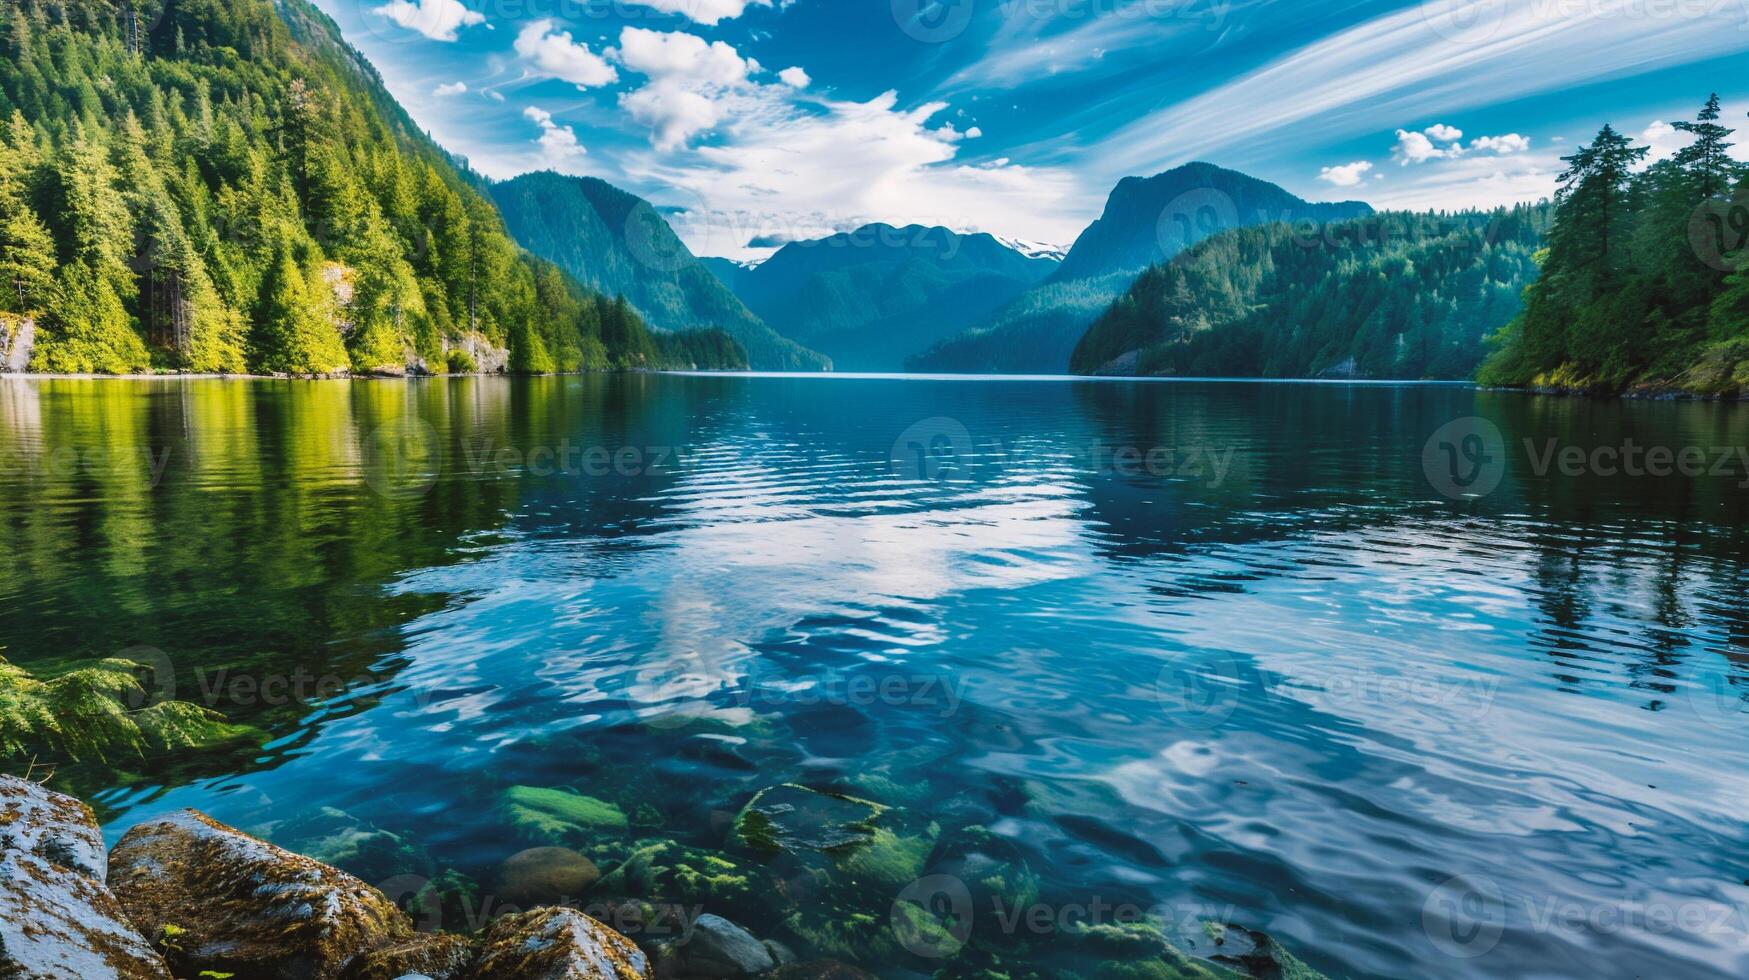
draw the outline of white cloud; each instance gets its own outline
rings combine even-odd
[[[1337,187],[1353,187],[1361,183],[1364,175],[1373,169],[1373,164],[1368,161],[1358,161],[1343,165],[1322,168],[1317,178]]]
[[[972,126],[964,132],[964,138],[969,139],[974,139],[981,138],[984,134],[980,127],[976,126]]]
[[[1443,114],[1575,86],[1592,80],[1627,76],[1742,51],[1749,43],[1729,5],[1684,16],[1647,17],[1642,0],[1594,0],[1589,4],[1502,3],[1497,0],[1429,0],[1421,5],[1388,13],[1316,41],[1204,93],[1140,117],[1104,137],[1095,149],[1102,177],[1148,172],[1267,139],[1285,150],[1367,132],[1380,117]]]
[[[1462,131],[1447,125],[1437,124],[1419,132],[1396,130],[1397,142],[1391,154],[1403,166],[1421,164],[1434,160],[1459,158],[1470,152],[1492,153],[1501,156],[1527,152],[1530,148],[1531,142],[1529,138],[1516,133],[1494,136],[1482,136],[1472,139],[1467,147],[1460,142]]]
[[[790,67],[779,72],[779,78],[785,84],[796,89],[806,89],[811,83],[811,79],[807,72],[799,67]]]
[[[754,238],[814,238],[879,220],[897,224],[914,222],[1047,240],[1072,240],[1100,204],[1081,181],[1062,169],[1023,167],[1001,159],[972,165],[955,159],[967,134],[931,122],[947,108],[942,102],[902,109],[892,91],[865,102],[820,99],[796,102],[793,93],[764,85],[739,92],[719,128],[720,139],[681,154],[628,156],[625,169],[634,181],[675,189],[696,217],[676,221],[676,229],[699,254],[755,256],[763,253],[745,247]]]
[[[1443,161],[1435,165],[1412,170],[1387,182],[1368,184],[1367,200],[1378,207],[1418,210],[1465,208],[1489,208],[1523,202],[1533,202],[1554,195],[1557,176],[1564,167],[1554,150],[1503,157],[1479,154]]]
[[[457,81],[458,82],[440,84],[433,90],[432,95],[439,97],[448,97],[466,93],[468,88],[465,82]]]
[[[513,46],[516,53],[523,58],[532,73],[569,81],[580,89],[611,84],[618,80],[618,73],[606,60],[590,51],[586,45],[575,42],[569,32],[559,30],[557,22],[550,19],[541,19],[525,25],[519,32]]]
[[[1532,140],[1519,134],[1512,133],[1500,136],[1490,136],[1478,137],[1470,142],[1470,150],[1481,152],[1490,152],[1500,155],[1507,155],[1526,152],[1530,149]]]
[[[628,27],[621,32],[620,45],[611,55],[629,71],[645,75],[649,80],[643,87],[620,96],[620,104],[633,119],[649,127],[654,145],[663,152],[681,149],[695,136],[717,127],[727,109],[755,88],[749,77],[760,69],[756,62],[743,58],[733,46],[721,41],[710,42],[686,32],[662,32]]]
[[[1673,125],[1661,120],[1655,120],[1640,135],[1640,141],[1650,148],[1645,162],[1653,163],[1673,157],[1677,151],[1687,146],[1691,140],[1690,136],[1676,129]]]
[[[388,18],[404,28],[413,30],[433,40],[452,42],[457,40],[459,28],[485,22],[484,15],[468,8],[458,0],[392,0],[392,2],[372,9],[374,14]]]
[[[771,0],[629,0],[633,3],[665,13],[680,14],[697,23],[714,26],[723,20],[740,17],[749,6],[771,6]]]
[[[650,77],[654,80],[671,80],[713,85],[731,85],[746,81],[749,74],[757,64],[741,57],[734,47],[722,41],[708,42],[698,36],[684,32],[662,32],[636,28],[624,28],[615,58],[628,69]]]
[[[1455,144],[1443,147],[1436,145],[1426,132],[1413,132],[1400,129],[1396,131],[1397,143],[1392,152],[1393,157],[1403,166],[1425,163],[1430,160],[1459,156],[1464,151],[1461,146]],[[1447,129],[1437,125],[1434,129]]]
[[[541,134],[536,141],[540,149],[541,166],[563,172],[572,172],[578,162],[588,152],[580,143],[572,127],[559,125],[555,122],[551,113],[538,107],[531,106],[524,109],[523,116],[541,128]]]

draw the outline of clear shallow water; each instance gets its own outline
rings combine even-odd
[[[1095,899],[1155,909],[1193,953],[1216,953],[1197,925],[1209,918],[1265,930],[1332,977],[1749,976],[1749,603],[1745,603],[1749,473],[1616,477],[1536,465],[1548,447],[1700,447],[1749,447],[1749,408],[1543,399],[1456,387],[748,377],[640,376],[376,383],[9,381],[0,384],[0,647],[34,671],[118,654],[157,663],[165,690],[264,729],[267,747],[66,774],[100,804],[113,837],[147,815],[190,805],[263,833],[313,807],[332,806],[418,843],[435,863],[490,883],[503,860],[531,843],[510,833],[496,803],[509,786],[572,787],[640,814],[637,828],[587,847],[605,870],[633,837],[722,848],[733,816],[759,789],[789,780],[878,800],[939,838],[975,824],[1006,838],[1039,881],[1036,901],[1065,916]],[[1479,498],[1451,500],[1431,483],[1423,452],[1436,429],[1475,416],[1499,429]],[[1010,957],[1045,962],[1054,938],[1030,933]],[[864,965],[889,972],[939,965],[870,955]],[[760,910],[708,909],[747,922]]]

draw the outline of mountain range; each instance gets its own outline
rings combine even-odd
[[[1225,229],[1277,223],[1330,222],[1372,214],[1372,207],[1360,202],[1310,203],[1269,182],[1199,161],[1148,178],[1126,177],[1110,193],[1103,214],[1080,235],[1058,268],[1041,283],[1012,300],[991,319],[910,358],[906,365],[913,370],[983,373],[1063,373],[1068,367],[1070,356],[1085,329],[1148,268]]]
[[[828,355],[839,371],[892,372],[903,370],[905,358],[982,321],[997,309],[1051,273],[1058,263],[1051,258],[1031,257],[987,234],[958,234],[944,227],[871,225],[817,240],[789,243],[761,264],[750,266],[717,259],[710,266],[773,330]]]
[[[780,335],[753,313],[714,273],[697,259],[652,204],[597,178],[565,176],[547,170],[488,185],[511,234],[528,250],[560,267],[585,285],[608,295],[621,296],[652,325],[669,331],[706,327],[721,329],[742,345],[754,370],[814,371],[830,368],[830,359],[796,342],[797,334]]]

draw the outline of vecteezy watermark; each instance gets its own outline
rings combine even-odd
[[[774,676],[751,675],[733,694],[731,702],[740,707],[775,707],[780,705],[854,707],[884,706],[922,710],[941,718],[952,717],[962,704],[969,684],[964,678],[949,674],[874,673],[828,670],[798,677],[788,674]]]
[[[448,888],[446,882],[417,874],[401,874],[379,882],[375,888],[412,918],[416,932],[433,933],[445,930],[470,933],[481,932],[497,919],[527,911],[523,904],[489,892]],[[705,910],[703,906],[639,901],[586,901],[579,896],[542,896],[537,907],[569,909],[583,913],[634,941],[676,942],[684,944],[690,941]]]
[[[1643,445],[1627,437],[1619,445],[1607,444],[1587,447],[1563,443],[1553,436],[1540,441],[1527,437],[1522,442],[1531,472],[1540,477],[1556,472],[1565,477],[1589,476],[1642,478],[1703,477],[1736,479],[1736,488],[1749,490],[1749,446],[1692,446]]]
[[[1430,484],[1443,495],[1454,500],[1482,497],[1494,492],[1505,475],[1506,454],[1503,436],[1498,427],[1488,420],[1480,417],[1465,417],[1448,423],[1435,432],[1424,445],[1422,460],[1424,473]]]
[[[1131,899],[1112,899],[1097,894],[1063,901],[1016,901],[1010,895],[984,893],[979,898],[971,885],[956,874],[925,875],[907,885],[894,900],[888,921],[900,946],[912,955],[933,961],[957,955],[974,933],[1006,939],[1068,937],[1102,934],[1106,942],[1136,943],[1138,955],[1147,955],[1148,937],[1153,935],[1156,955],[1166,949],[1166,934],[1189,935],[1207,931],[1222,932],[1234,922],[1236,907],[1194,903],[1139,902]]]
[[[1749,446],[1641,444],[1629,436],[1617,444],[1575,445],[1553,436],[1539,439],[1528,436],[1511,449],[1522,452],[1524,471],[1541,479],[1555,474],[1563,477],[1728,479],[1739,489],[1749,489]],[[1443,495],[1455,500],[1486,497],[1500,485],[1513,455],[1496,425],[1484,418],[1468,417],[1455,420],[1439,428],[1423,445],[1422,462],[1427,481]]]
[[[1381,707],[1441,712],[1467,723],[1479,722],[1490,712],[1500,683],[1493,677],[1454,677],[1435,672],[1416,674],[1391,673],[1374,670],[1337,667],[1323,670],[1313,679],[1273,685],[1272,693],[1283,696],[1290,694],[1322,711],[1353,715]]]
[[[1154,690],[1157,700],[1171,720],[1185,727],[1200,730],[1213,730],[1231,719],[1247,689],[1266,692],[1254,671],[1241,664],[1238,657],[1226,651],[1214,651],[1198,658],[1181,657],[1167,664],[1155,677]]]
[[[404,416],[377,427],[364,438],[362,448],[362,470],[366,483],[379,494],[392,499],[408,499],[424,495],[436,483],[444,468],[444,455],[441,441],[434,427],[417,416]]]
[[[1162,255],[1174,255],[1221,231],[1239,226],[1239,213],[1234,200],[1225,192],[1212,188],[1196,188],[1179,194],[1163,208],[1156,221],[1156,239]]]
[[[1427,896],[1422,907],[1422,926],[1424,934],[1442,954],[1457,959],[1471,959],[1488,954],[1498,945],[1506,927],[1506,902],[1498,886],[1489,878],[1455,876],[1444,881]]]
[[[1428,894],[1422,906],[1422,932],[1440,953],[1455,959],[1473,960],[1495,951],[1510,927],[1515,933],[1583,937],[1637,934],[1650,937],[1679,935],[1706,941],[1709,945],[1749,949],[1749,910],[1739,904],[1699,898],[1685,899],[1619,897],[1601,901],[1586,901],[1558,896],[1510,896],[1487,875],[1460,875],[1445,880]]]
[[[1191,444],[1122,445],[1096,439],[1084,445],[1006,443],[999,438],[976,437],[961,421],[948,417],[933,417],[911,424],[892,442],[887,459],[888,470],[900,479],[916,482],[959,482],[994,479],[1026,472],[1073,471],[1100,478],[1153,479],[1198,482],[1216,490],[1226,483],[1242,459],[1238,447]]]
[[[1708,266],[1719,271],[1734,272],[1749,266],[1749,203],[1708,198],[1692,212],[1688,226],[1688,240],[1695,255]]]
[[[933,417],[912,424],[895,439],[889,453],[889,462],[893,473],[903,479],[921,482],[965,480],[970,478],[975,455],[971,434],[964,424],[955,419],[944,417]]]

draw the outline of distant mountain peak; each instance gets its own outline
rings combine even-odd
[[[1067,256],[1070,245],[1053,244],[1024,239],[1001,236],[993,236],[1000,244],[1029,258],[1044,259],[1060,262]]]

